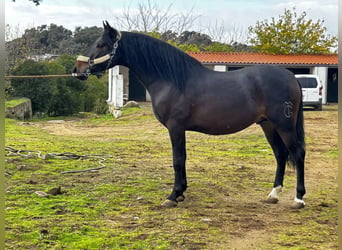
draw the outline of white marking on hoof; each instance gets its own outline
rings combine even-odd
[[[296,197],[294,200],[294,202],[292,206],[291,207],[291,208],[296,209],[300,209],[305,207],[305,202],[303,200],[299,199]]]
[[[276,187],[272,189],[272,190],[265,201],[267,203],[275,204],[278,203],[279,199],[279,197],[278,193],[281,193],[283,188],[282,187],[281,185],[280,185]]]
[[[173,207],[176,207],[178,203],[176,201],[166,200],[161,204],[161,206],[166,207],[171,207],[169,208]]]

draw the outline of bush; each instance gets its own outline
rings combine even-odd
[[[109,108],[107,103],[101,99],[96,99],[94,106],[93,112],[95,112],[97,114],[105,114],[109,113]]]
[[[42,113],[51,116],[65,116],[80,112],[87,112],[94,111],[98,113],[105,113],[107,109],[105,101],[107,97],[107,82],[108,76],[98,79],[94,76],[90,76],[87,81],[83,81],[73,78],[35,78],[13,79],[9,88],[13,89],[10,96],[31,98],[33,114]],[[71,68],[75,61],[74,56],[63,56],[52,62],[36,62],[32,60],[25,61],[14,70],[14,75],[36,75],[59,74],[71,73]]]
[[[25,97],[31,99],[32,107],[33,112],[46,112],[48,108],[49,103],[53,95],[54,89],[53,83],[47,79],[43,78],[29,78],[25,79],[13,79],[11,83],[13,90],[12,96]],[[32,60],[27,60],[18,66],[14,71],[14,75],[44,75],[50,73],[47,65],[36,62]]]
[[[90,76],[86,82],[85,90],[83,94],[84,94],[84,110],[82,111],[89,112],[98,112],[104,108],[100,106],[106,105],[107,93],[108,86],[107,81],[108,77],[107,74],[100,79],[94,76]]]

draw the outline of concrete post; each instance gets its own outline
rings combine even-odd
[[[318,76],[320,80],[323,87],[322,96],[322,103],[325,104],[327,103],[327,88],[328,72],[328,68],[326,67],[314,67],[312,73]]]

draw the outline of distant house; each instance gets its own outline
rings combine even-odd
[[[277,65],[285,68],[291,71],[295,74],[314,74],[319,76],[323,86],[323,104],[338,102],[338,55],[334,54],[328,55],[276,55],[253,53],[236,53],[214,52],[189,52],[188,54],[196,59],[207,67],[217,71],[229,71],[260,64],[268,64]],[[115,93],[116,97],[110,92],[108,102],[114,104],[114,99],[119,99],[141,101],[150,101],[150,98],[147,92],[137,79],[134,74],[130,72],[127,68],[121,66],[115,70],[111,72],[115,75],[110,75],[110,79],[119,79],[118,76],[121,75],[122,86],[121,89],[123,93],[120,91]],[[110,91],[114,91],[116,88],[114,82],[112,82],[113,85],[109,87]]]
[[[50,61],[55,59],[60,55],[52,54],[44,54],[40,55],[33,55],[28,58],[37,62],[44,61]]]

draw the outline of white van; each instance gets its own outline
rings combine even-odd
[[[322,110],[322,93],[323,87],[317,75],[309,74],[301,74],[299,75],[295,75],[295,76],[300,83],[302,88],[303,100],[303,105],[306,106],[315,108],[317,110]]]

